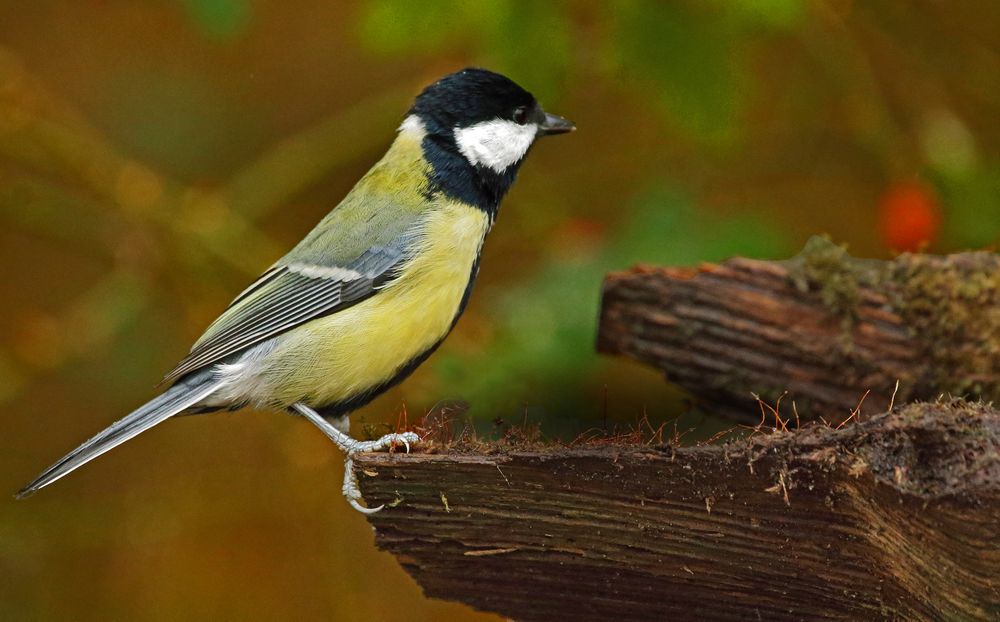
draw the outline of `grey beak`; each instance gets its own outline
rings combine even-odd
[[[572,122],[562,117],[553,114],[545,113],[543,122],[539,124],[539,133],[542,135],[549,135],[560,134],[573,131],[577,128]]]

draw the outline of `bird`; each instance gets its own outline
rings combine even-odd
[[[304,417],[328,436],[345,455],[344,495],[353,508],[369,514],[382,508],[363,505],[350,459],[359,452],[383,450],[420,441],[414,432],[390,434],[367,442],[350,437],[348,415],[406,378],[438,348],[465,310],[478,273],[482,246],[529,150],[538,138],[575,131],[574,123],[545,111],[534,96],[505,75],[472,66],[441,78],[417,94],[387,152],[298,244],[241,292],[193,345],[189,352],[163,379],[166,390],[61,458],[15,495],[20,498],[31,495],[106,452],[174,416],[253,407],[287,412]]]

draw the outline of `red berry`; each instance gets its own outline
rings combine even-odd
[[[919,250],[935,241],[941,226],[941,210],[933,189],[919,182],[908,181],[893,183],[879,201],[879,221],[882,238],[887,247],[894,250],[911,252]]]

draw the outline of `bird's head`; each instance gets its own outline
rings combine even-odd
[[[535,140],[542,136],[570,132],[576,128],[569,120],[545,112],[532,94],[505,76],[484,69],[468,68],[444,77],[424,89],[418,96],[400,130],[422,134],[425,155],[434,168],[435,183],[448,193],[466,200],[477,198],[482,202],[497,204],[511,184],[522,161]],[[470,198],[469,191],[480,196]]]

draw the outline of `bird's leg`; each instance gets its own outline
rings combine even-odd
[[[394,445],[399,444],[404,446],[409,453],[410,444],[420,441],[419,435],[411,432],[387,434],[378,439],[370,441],[361,441],[351,437],[329,422],[310,407],[300,403],[296,403],[291,407],[295,412],[303,416],[315,425],[337,445],[349,457],[356,453],[378,451],[387,449]]]
[[[397,444],[402,444],[409,453],[411,443],[415,443],[420,440],[419,436],[412,432],[388,434],[373,441],[360,441],[351,437],[326,420],[313,409],[301,403],[296,403],[291,407],[294,412],[303,416],[317,427],[345,453],[345,472],[342,490],[349,503],[357,510],[363,513],[370,514],[381,510],[383,506],[379,506],[375,508],[366,508],[359,503],[362,498],[353,469],[353,456],[360,452],[378,451],[387,449]]]

